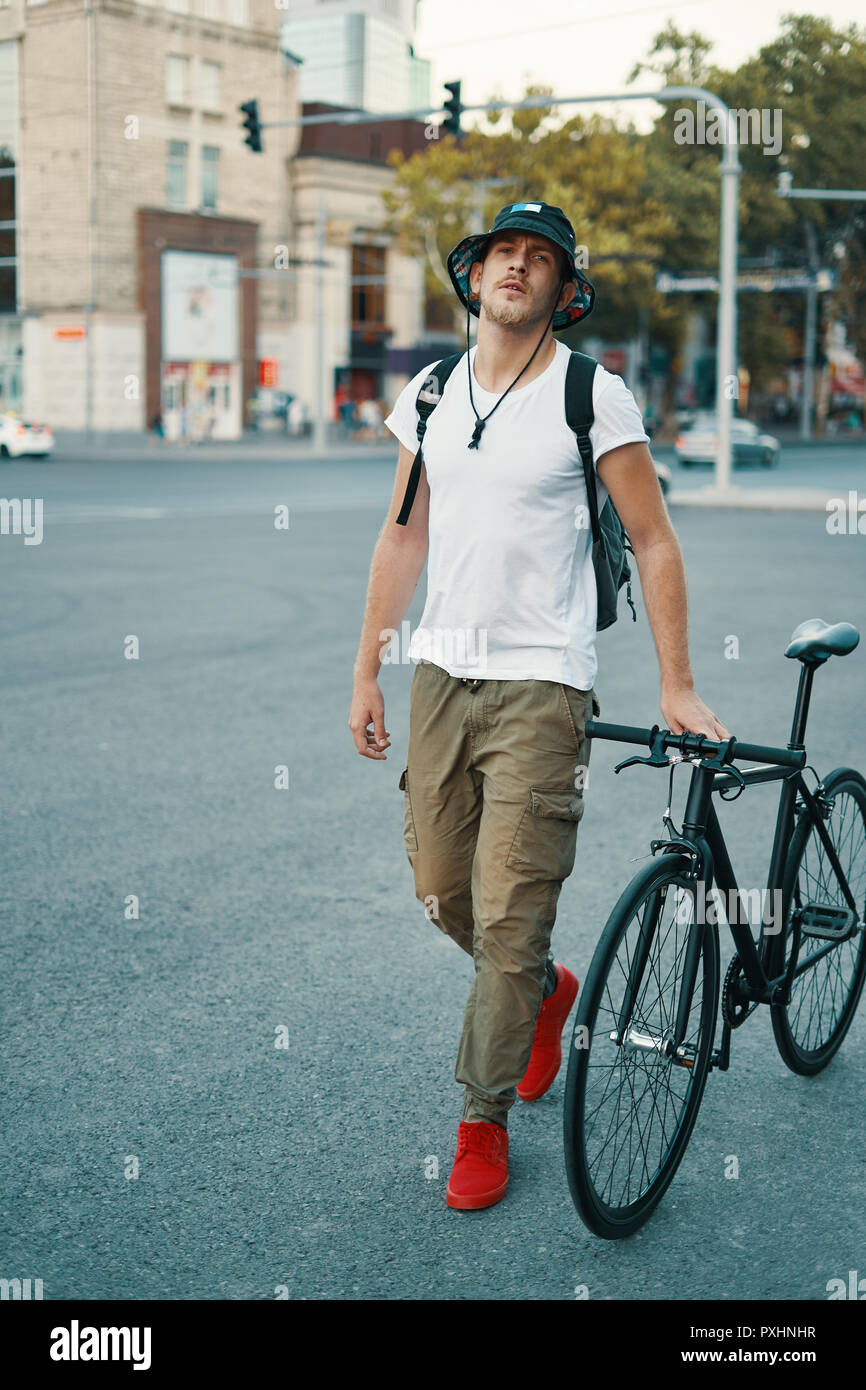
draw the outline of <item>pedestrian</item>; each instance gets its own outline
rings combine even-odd
[[[359,420],[360,428],[359,432],[365,439],[376,440],[382,427],[382,417],[379,410],[378,402],[374,399],[365,399],[359,406]]]
[[[334,393],[332,419],[338,423],[342,420],[342,408],[345,402],[349,400],[349,394],[348,390],[343,382],[341,382]]]
[[[548,1091],[561,1065],[561,1033],[579,987],[573,971],[548,957],[560,887],[573,868],[589,753],[584,725],[601,711],[595,688],[597,603],[590,530],[585,523],[587,492],[576,437],[565,421],[564,386],[570,351],[552,335],[590,313],[595,291],[575,264],[576,233],[561,209],[535,201],[503,207],[489,232],[464,237],[447,258],[451,281],[467,312],[467,350],[450,375],[426,429],[419,487],[413,504],[407,486],[417,446],[417,397],[435,362],[422,369],[402,391],[385,423],[401,444],[392,502],[373,556],[348,723],[360,756],[383,760],[390,745],[378,677],[384,635],[398,630],[426,561],[428,598],[407,654],[416,661],[411,688],[407,764],[402,776],[405,847],[425,913],[473,959],[474,973],[454,1075],[463,1088],[463,1112],[445,1200],[456,1209],[487,1207],[504,1197],[508,1179],[508,1114],[517,1096],[530,1103]],[[597,365],[593,381],[594,422],[590,430],[600,510],[610,495],[634,548],[659,661],[662,714],[672,732],[694,731],[715,740],[730,734],[695,691],[688,650],[685,578],[681,552],[662,498],[639,410],[623,380]],[[469,348],[469,312],[478,318],[477,344]],[[412,512],[395,525],[404,500]]]
[[[357,410],[355,401],[350,398],[346,398],[340,405],[340,415],[346,437],[351,438],[356,430],[358,425]]]
[[[294,437],[299,437],[306,432],[307,416],[307,409],[305,403],[296,397],[292,399],[288,408],[287,420],[289,433]]]
[[[159,445],[164,439],[165,434],[161,410],[157,410],[151,420],[150,428],[152,436],[150,441],[152,445]]]

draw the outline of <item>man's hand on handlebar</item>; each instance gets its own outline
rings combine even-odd
[[[376,677],[356,677],[355,681],[348,725],[352,733],[359,755],[376,760],[386,759],[385,749],[390,747],[390,735],[384,724],[384,699]]]
[[[714,741],[721,741],[731,737],[731,733],[721,721],[700,698],[692,687],[669,689],[663,692],[660,704],[661,711],[666,724],[672,733],[677,734],[688,732],[695,734],[703,734]]]

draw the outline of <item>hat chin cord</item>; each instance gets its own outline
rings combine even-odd
[[[474,402],[472,386],[472,372],[469,358],[470,344],[470,310],[467,296],[466,314],[466,354],[470,401],[476,421],[471,438],[467,447],[471,449],[477,449],[486,423],[531,364],[545,339],[557,311],[558,301],[566,280],[560,279],[553,310],[540,339],[526,364],[502,394],[485,417],[480,417]]]

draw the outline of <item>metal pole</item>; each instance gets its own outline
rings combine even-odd
[[[831,201],[866,201],[866,189],[861,190],[819,189],[795,189],[788,185],[777,190],[777,196],[786,198]]]
[[[803,375],[801,398],[800,438],[807,441],[812,439],[812,419],[814,399],[814,376],[818,299],[817,276],[818,265],[817,240],[814,225],[811,220],[807,220],[806,227],[809,266],[813,276],[813,282],[806,291],[806,306],[804,340]]]
[[[732,403],[737,388],[736,315],[736,295],[738,220],[738,184],[740,168],[733,118],[725,107],[726,139],[721,165],[720,262],[717,339],[716,407],[718,424],[718,450],[715,473],[715,487],[717,491],[728,491],[731,483],[731,437]]]
[[[316,249],[315,302],[314,306],[315,322],[315,405],[313,428],[313,454],[319,458],[327,453],[327,425],[326,414],[324,322],[324,253],[326,241],[326,225],[323,198],[319,195],[316,222]]]

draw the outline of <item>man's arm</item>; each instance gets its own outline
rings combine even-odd
[[[429,486],[423,465],[411,513],[405,526],[396,525],[414,457],[413,453],[401,443],[393,493],[388,513],[373,553],[362,630],[354,670],[354,684],[349,724],[359,755],[374,759],[384,759],[390,743],[384,723],[384,700],[377,680],[383,645],[387,645],[381,634],[389,629],[397,630],[410,604],[427,559],[428,539]]]
[[[660,709],[668,727],[675,733],[703,733],[715,741],[731,737],[728,729],[696,694],[689,656],[686,579],[681,550],[667,510],[647,444],[634,442],[609,451],[600,457],[597,472],[609,493],[634,548],[644,599],[658,655],[661,684]]]

